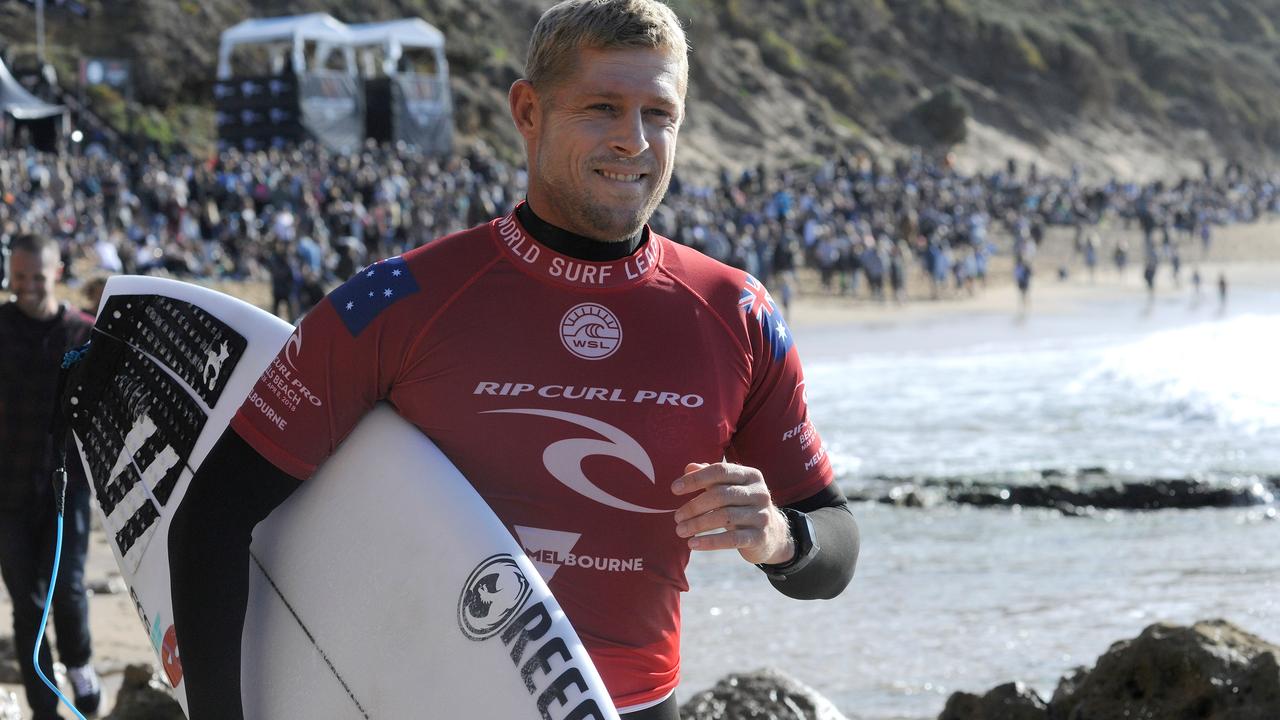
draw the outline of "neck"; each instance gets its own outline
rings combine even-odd
[[[631,236],[620,241],[612,242],[601,241],[574,233],[546,222],[535,213],[527,200],[516,208],[517,219],[530,235],[539,242],[561,254],[581,260],[597,262],[617,260],[631,255],[648,240],[647,229],[643,228]]]
[[[60,309],[57,302],[43,304],[35,308],[26,307],[20,303],[16,303],[17,308],[22,314],[35,321],[46,321],[54,318]]]

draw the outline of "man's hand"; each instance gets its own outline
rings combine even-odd
[[[762,474],[753,468],[723,462],[714,464],[691,463],[686,466],[684,475],[673,483],[672,490],[676,495],[693,495],[692,499],[675,511],[676,533],[687,539],[691,550],[737,549],[745,560],[754,564],[780,564],[793,559],[795,549],[785,516],[773,503]],[[725,532],[707,535],[701,534],[719,529]]]

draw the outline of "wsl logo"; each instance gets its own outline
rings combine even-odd
[[[571,353],[580,358],[590,360],[604,359],[615,353],[622,341],[622,331],[616,316],[609,310],[601,305],[593,303],[583,303],[573,307],[563,317],[560,324],[560,333],[563,344]]]
[[[523,607],[532,590],[529,582],[512,557],[507,554],[498,554],[488,558],[473,570],[465,584],[459,599],[458,614],[459,627],[468,638],[478,641],[487,640],[500,632]]]

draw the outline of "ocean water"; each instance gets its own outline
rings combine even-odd
[[[731,671],[781,667],[824,693],[851,717],[878,720],[936,718],[952,691],[982,692],[1008,680],[1021,680],[1048,698],[1060,677],[1158,620],[1183,624],[1222,616],[1274,642],[1280,638],[1280,524],[1274,507],[1102,514],[1072,519],[1053,512],[944,507],[918,511],[862,503],[855,507],[864,542],[852,588],[832,602],[795,602],[771,590],[759,573],[732,554],[699,553],[689,568],[691,591],[684,599],[684,698]],[[810,405],[844,486],[853,488],[888,477],[1019,478],[1043,469],[1101,467],[1139,478],[1280,476],[1280,295],[1259,291],[1235,295],[1226,310],[1169,299],[1153,305],[1095,305],[1068,313],[1016,319],[998,315],[840,330],[816,328],[796,332],[805,361]]]
[[[1013,472],[1098,466],[1127,475],[1162,477],[1280,471],[1280,321],[1280,315],[1248,313],[1131,336],[1089,334],[977,345],[948,352],[931,351],[868,353],[844,360],[819,362],[807,370],[809,396],[839,475],[847,481],[869,476],[998,476]]]

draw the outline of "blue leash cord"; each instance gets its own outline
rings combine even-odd
[[[60,406],[55,406],[54,418],[50,432],[54,437],[60,460],[59,467],[55,470],[53,480],[57,518],[55,554],[42,616],[32,652],[32,661],[37,675],[59,700],[69,708],[79,720],[88,720],[75,707],[73,703],[60,692],[56,684],[48,679],[41,670],[39,657],[53,600],[60,563],[63,539],[65,495],[67,487],[67,478],[65,454],[65,427]],[[83,357],[88,347],[87,345],[69,351],[64,355],[58,382],[57,402],[61,402],[68,369]]]
[[[60,701],[70,708],[78,720],[88,720],[74,706],[73,702],[67,698],[59,691],[58,687],[45,676],[40,667],[39,657],[42,641],[44,637],[55,589],[62,547],[63,531],[63,514],[60,508],[57,517],[57,531],[54,562],[42,617],[33,650],[32,661],[36,672],[39,677],[51,690]],[[65,468],[59,471],[62,489],[65,489]],[[62,506],[62,498],[60,493],[58,505]]]

